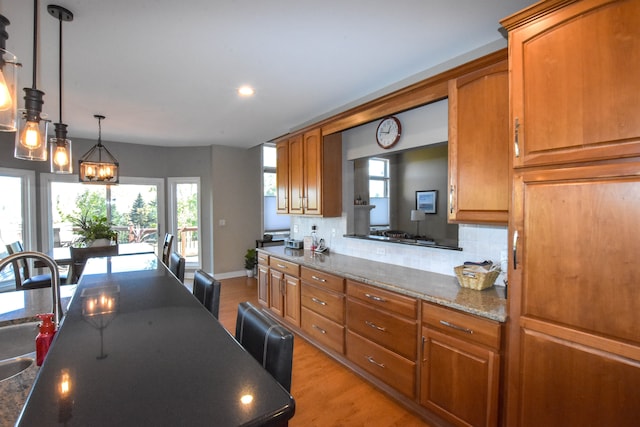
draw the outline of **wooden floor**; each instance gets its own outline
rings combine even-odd
[[[296,414],[289,423],[289,427],[321,426],[325,427],[338,426],[352,427],[363,426],[381,427],[392,426],[404,427],[428,425],[381,392],[301,338],[297,336],[294,340],[294,351],[291,393],[296,401]],[[237,307],[241,301],[250,301],[257,306],[257,282],[252,278],[222,279],[220,312],[219,317],[222,324],[234,335]]]

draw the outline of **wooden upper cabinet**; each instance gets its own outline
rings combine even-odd
[[[289,154],[289,209],[288,213],[293,214],[300,214],[304,213],[304,147],[302,134],[288,140]]]
[[[605,0],[590,0],[571,3],[561,8],[557,8],[558,1],[549,1],[551,11],[545,11],[543,3],[536,15],[530,16],[531,10],[503,19],[502,24],[509,30],[512,109],[511,128],[515,167],[565,163],[633,156],[640,154],[640,80],[640,3],[636,0],[617,1]]]
[[[276,185],[277,189],[276,206],[276,212],[279,214],[285,214],[289,213],[289,141],[283,141],[276,144]]]
[[[488,223],[507,224],[508,220],[510,167],[509,164],[509,97],[508,64],[506,59],[496,64],[449,81],[449,200],[448,221],[454,223]]]
[[[277,154],[277,212],[299,215],[340,216],[342,212],[342,155],[341,134],[323,136],[320,127],[303,134],[299,134],[276,144]]]

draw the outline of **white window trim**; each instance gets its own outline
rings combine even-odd
[[[197,184],[197,200],[198,206],[197,219],[200,232],[200,237],[198,240],[198,263],[187,262],[186,267],[197,269],[201,268],[202,264],[202,228],[201,213],[202,209],[201,200],[201,186],[200,177],[169,177],[167,180],[169,190],[168,195],[168,202],[169,206],[168,213],[168,232],[176,236],[178,232],[177,229],[177,196],[176,192],[177,184]]]
[[[49,251],[53,246],[53,237],[50,232],[52,228],[51,195],[51,182],[63,182],[76,183],[80,181],[77,175],[66,175],[47,173],[40,173],[41,193],[41,212],[42,236],[42,247],[45,252]],[[157,186],[158,231],[158,239],[165,234],[165,209],[164,196],[165,192],[164,179],[160,178],[128,177],[120,177],[120,183],[124,184],[141,185],[153,185]],[[159,251],[161,247],[159,244]]]
[[[0,168],[0,175],[22,178],[24,184],[21,192],[23,227],[23,245],[26,250],[37,250],[37,243],[35,226],[36,214],[35,177],[35,172],[30,170],[7,168]],[[4,242],[7,244],[12,242]]]

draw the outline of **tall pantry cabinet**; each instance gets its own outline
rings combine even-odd
[[[595,425],[640,426],[640,276],[638,227],[640,210],[640,0],[548,0],[501,21],[509,33],[513,185],[509,227],[510,242],[508,350],[505,426]]]

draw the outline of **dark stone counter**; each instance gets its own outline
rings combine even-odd
[[[223,327],[166,268],[154,255],[131,255],[116,257],[90,259],[47,357],[37,377],[18,424],[24,426],[64,425],[73,426],[143,426],[211,425],[226,426],[279,424],[293,416],[295,405],[293,398],[243,349]]]

